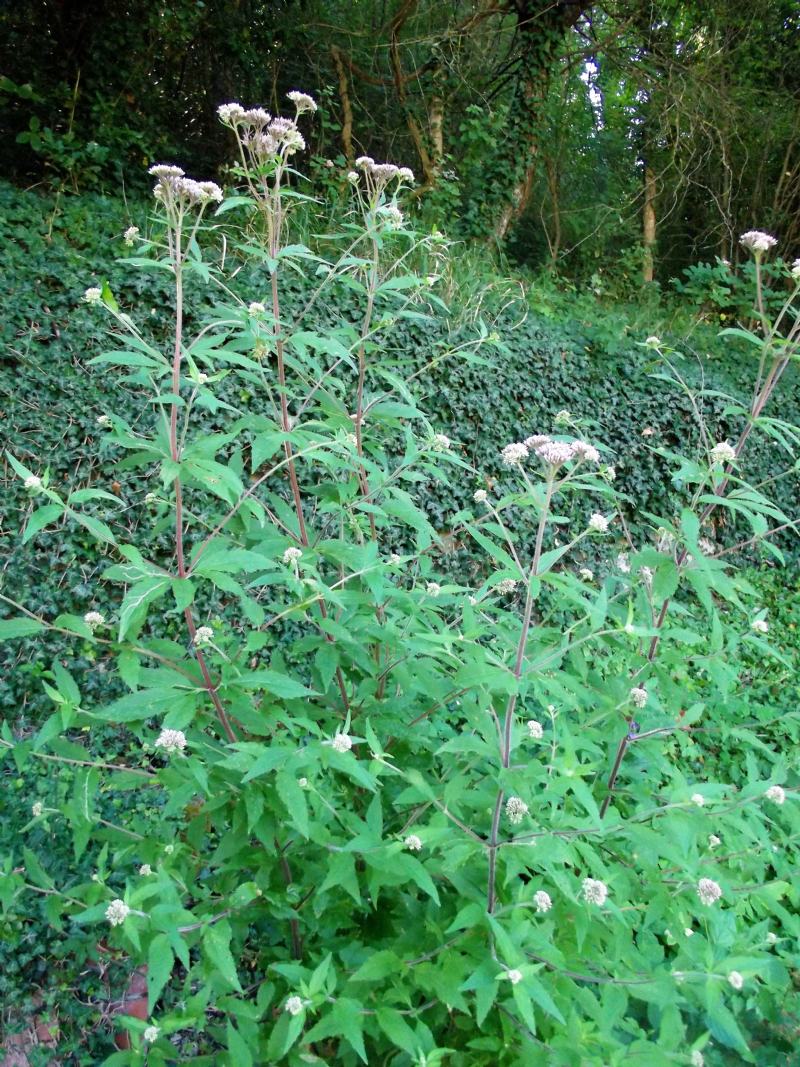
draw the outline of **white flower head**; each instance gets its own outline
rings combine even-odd
[[[757,255],[763,254],[777,245],[777,239],[764,231],[754,230],[750,230],[742,234],[740,238],[740,242],[745,248]]]
[[[646,566],[642,566],[639,571],[640,576],[642,580],[647,587],[651,587],[653,582],[654,574],[653,570]]]
[[[593,445],[581,440],[574,440],[571,445],[572,454],[574,458],[585,460],[589,462],[596,463],[600,463],[600,453]]]
[[[334,750],[341,753],[349,752],[352,748],[353,742],[351,738],[347,733],[337,732],[330,743]]]
[[[555,423],[561,425],[566,424],[572,421],[572,414],[566,409],[562,409],[558,412],[557,412],[554,419]]]
[[[131,226],[126,229],[123,236],[125,245],[130,247],[134,245],[136,239],[139,235],[139,228],[136,226]]]
[[[502,448],[501,457],[503,464],[510,467],[521,464],[523,460],[528,457],[529,451],[526,445],[522,443],[511,443]]]
[[[600,472],[602,478],[610,483],[616,480],[616,469],[613,465],[609,465]]]
[[[406,837],[404,843],[405,848],[411,851],[421,851],[423,844],[419,836],[412,834]]]
[[[589,568],[585,567],[581,567],[579,570],[579,576],[586,581],[593,581],[594,577],[593,571]]]
[[[307,777],[299,777],[298,780],[298,784],[300,788],[304,789],[308,788],[309,783]]]
[[[702,905],[711,906],[722,897],[722,890],[718,883],[708,878],[701,878],[697,885],[697,893]]]
[[[37,801],[33,803],[31,810],[33,817],[36,818],[40,817],[43,813],[44,809],[42,801]]]
[[[299,1014],[303,1011],[304,1005],[303,1000],[298,995],[293,995],[286,999],[284,1008],[290,1015],[295,1016]]]
[[[755,632],[762,634],[766,634],[769,629],[769,625],[766,619],[756,619],[751,622],[751,629]]]
[[[510,578],[506,578],[497,583],[495,587],[496,592],[500,595],[506,595],[511,593],[516,589],[517,581]]]
[[[777,935],[771,931],[766,934],[766,940],[769,945],[774,945],[777,943],[778,939]]]
[[[542,445],[551,442],[552,438],[548,435],[544,434],[535,434],[526,438],[524,442],[525,447],[530,451],[534,451]]]
[[[713,464],[729,464],[736,460],[736,452],[733,446],[727,441],[723,441],[715,444],[710,453],[711,460]]]
[[[426,591],[427,595],[435,598],[439,596],[441,592],[441,587],[439,583],[433,582],[426,582]]]
[[[93,633],[98,628],[104,625],[105,619],[103,615],[95,611],[89,611],[84,615],[83,620]]]
[[[283,563],[288,565],[297,563],[302,558],[302,551],[300,548],[293,546],[289,546],[284,552],[282,557]]]
[[[554,467],[560,466],[574,458],[573,448],[572,444],[562,442],[548,441],[536,448],[535,451],[536,455],[546,463]]]
[[[433,436],[431,446],[433,451],[438,452],[443,452],[449,450],[451,446],[450,438],[444,434],[438,433]]]
[[[111,926],[117,926],[123,924],[132,909],[121,899],[114,899],[108,906],[105,912],[105,917]]]
[[[661,347],[662,343],[661,339],[654,335],[652,335],[646,338],[645,344],[649,347],[657,349]]]
[[[506,802],[505,809],[506,816],[510,822],[514,825],[520,824],[525,816],[528,812],[528,806],[521,798],[514,796],[510,796]]]
[[[765,796],[768,800],[773,802],[778,805],[784,805],[786,797],[785,790],[779,785],[773,785],[766,790]]]
[[[42,487],[42,482],[41,478],[35,475],[28,475],[24,481],[24,488],[30,491],[39,491]]]
[[[512,985],[519,984],[523,980],[523,976],[521,972],[517,969],[511,969],[506,972],[505,977],[510,981]]]
[[[102,428],[106,428],[111,425],[111,421],[110,417],[106,414],[100,414],[96,420],[96,424]]]
[[[704,1062],[705,1064],[703,1053],[699,1050],[693,1050],[690,1059],[691,1067],[704,1067]]]
[[[244,108],[240,103],[233,102],[220,105],[217,109],[217,113],[220,119],[224,124],[234,126],[243,121],[246,113]]]
[[[709,848],[713,850],[721,844],[721,840],[717,835],[711,834],[708,838],[708,842]]]
[[[158,1040],[160,1029],[157,1025],[149,1025],[143,1032],[143,1039],[146,1043],[151,1044]]]
[[[609,520],[603,515],[599,513],[593,513],[589,520],[588,527],[590,531],[594,532],[603,533],[607,532],[609,525]]]
[[[487,491],[484,489],[477,489],[473,495],[474,502],[479,503],[483,503],[487,501],[488,495]]]
[[[629,574],[631,571],[631,567],[628,553],[624,552],[620,552],[616,558],[616,566],[619,571],[624,574]]]
[[[730,972],[727,979],[732,988],[738,991],[742,989],[744,982],[743,977],[740,972],[734,970]]]
[[[355,171],[349,171],[346,176],[347,181],[354,186],[358,184],[359,180],[359,174]]]
[[[647,703],[648,697],[647,690],[642,687],[633,687],[630,691],[629,695],[630,699],[635,706],[640,709],[644,708]]]
[[[309,95],[305,93],[294,90],[287,93],[287,98],[295,104],[298,115],[307,112],[313,113],[317,111],[318,107],[314,99]]]
[[[85,290],[83,297],[84,302],[95,305],[102,303],[102,290],[97,287],[90,287]]]
[[[543,737],[543,726],[539,721],[531,719],[533,720],[528,720],[527,724],[528,733],[530,738],[536,740],[541,740]]]
[[[181,753],[186,749],[187,741],[183,731],[166,728],[162,728],[161,732],[156,740],[154,744],[155,748],[162,749],[166,755],[170,756]]]
[[[608,887],[601,881],[590,878],[585,878],[582,884],[582,888],[583,896],[587,903],[595,904],[601,906],[606,902],[608,895]]]
[[[150,865],[145,863],[140,866],[138,872],[140,876],[146,877],[152,875],[152,869]]]
[[[695,931],[688,927],[684,929],[684,935],[688,938],[694,936],[694,932]]]
[[[691,796],[691,802],[697,806],[700,807],[704,806],[705,802],[705,799],[703,795],[698,793],[696,793]]]
[[[211,644],[213,641],[215,635],[212,627],[204,625],[197,628],[195,632],[194,643],[198,647]]]
[[[266,309],[264,303],[253,301],[248,306],[248,311],[249,315],[256,317],[265,313]]]
[[[791,275],[793,279],[800,281],[800,257],[792,263],[791,270]]]
[[[549,894],[543,890],[539,890],[534,895],[533,899],[537,913],[545,913],[552,908],[552,900]]]

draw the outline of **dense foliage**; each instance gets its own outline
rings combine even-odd
[[[293,169],[299,128],[228,108],[222,125],[242,151],[227,192],[157,167],[154,203],[107,201],[53,202],[42,224],[32,200],[5,189],[2,210],[21,242],[8,324],[9,509],[22,533],[2,590],[8,664],[1,744],[14,804],[0,887],[11,966],[3,971],[8,993],[66,1036],[59,1051],[87,1064],[229,1063],[556,1064],[790,1063],[796,1025],[797,845],[791,824],[796,799],[798,718],[786,682],[796,660],[792,609],[764,579],[731,563],[784,558],[770,531],[794,523],[796,278],[757,247],[752,268],[731,273],[726,310],[695,273],[684,281],[713,322],[679,344],[688,321],[651,302],[632,315],[550,287],[485,286],[440,236],[415,229],[409,175],[365,159],[322,206],[308,202]],[[42,959],[64,959],[60,991],[43,974]],[[32,403],[11,386],[22,377],[42,382]],[[753,271],[762,299],[747,303],[742,288]],[[722,313],[738,325],[714,343]],[[303,131],[311,101],[295,99]]]

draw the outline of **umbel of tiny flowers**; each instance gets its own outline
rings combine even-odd
[[[708,878],[699,879],[697,886],[697,893],[701,903],[706,906],[711,906],[722,897],[722,890],[718,883]]]
[[[727,441],[723,441],[715,444],[711,450],[710,455],[711,460],[714,465],[733,463],[736,458],[736,452],[733,446]]]
[[[106,428],[111,426],[111,421],[110,417],[106,414],[100,414],[96,420],[96,424],[102,428]]]
[[[155,1042],[158,1038],[160,1033],[160,1028],[155,1025],[150,1025],[143,1031],[143,1039],[146,1043],[151,1044]]]
[[[529,451],[525,444],[521,443],[509,443],[501,450],[501,459],[504,465],[509,466],[513,466],[521,464],[529,455]]]
[[[534,895],[533,899],[537,913],[545,913],[552,908],[552,901],[550,896],[545,890],[539,890]]]
[[[657,349],[661,346],[662,342],[660,338],[654,335],[648,336],[645,341],[645,345],[649,347]]]
[[[530,739],[541,740],[543,736],[543,727],[540,721],[534,720],[528,720],[527,727]]]
[[[488,498],[488,492],[484,489],[477,489],[473,495],[474,502],[478,503],[482,503],[486,502]]]
[[[743,976],[740,972],[733,970],[728,975],[727,979],[732,988],[738,991],[742,989],[744,982]]]
[[[595,904],[600,907],[606,902],[608,895],[608,887],[601,881],[590,878],[583,879],[582,888],[583,896],[587,903]]]
[[[257,317],[264,314],[266,310],[264,303],[253,301],[248,306],[248,312],[250,316]]]
[[[439,596],[441,592],[441,587],[439,583],[433,582],[427,582],[426,585],[426,593],[430,596],[435,598]]]
[[[800,282],[800,258],[797,258],[792,264],[790,271],[792,278]]]
[[[739,239],[742,246],[752,252],[758,257],[764,253],[769,251],[777,245],[777,239],[771,235],[763,231],[755,230],[750,230],[742,234]]]
[[[421,851],[423,844],[419,836],[412,834],[406,837],[404,843],[405,848],[411,851]]]
[[[704,1062],[705,1064],[703,1053],[699,1050],[693,1050],[690,1059],[691,1067],[704,1067]]]
[[[644,708],[647,703],[648,697],[647,690],[642,687],[633,687],[630,691],[629,696],[634,706],[640,709]]]
[[[88,611],[83,618],[84,623],[88,626],[92,633],[98,628],[103,626],[105,622],[105,619],[103,615],[96,611]]]
[[[153,192],[154,197],[164,205],[169,215],[178,218],[185,208],[199,207],[201,212],[212,202],[220,203],[223,199],[223,191],[216,183],[209,181],[196,181],[186,177],[182,169],[173,165],[157,164],[149,168],[148,173],[157,179]]]
[[[691,802],[697,806],[700,807],[704,806],[705,800],[702,794],[696,793],[691,796]]]
[[[33,803],[31,810],[33,817],[36,818],[40,817],[43,813],[44,809],[42,801],[37,801]]]
[[[516,796],[510,796],[506,802],[505,809],[506,816],[510,822],[514,825],[520,824],[525,816],[528,812],[528,805],[520,798]]]
[[[284,564],[289,565],[296,565],[302,556],[302,550],[294,546],[290,546],[284,551],[282,559]]]
[[[496,592],[500,595],[506,595],[512,593],[515,589],[517,585],[517,581],[514,579],[508,578],[506,579],[502,579],[495,587]]]
[[[578,573],[581,578],[586,581],[593,581],[594,577],[594,574],[592,570],[586,567],[581,567]]]
[[[136,239],[139,235],[139,227],[134,225],[127,228],[123,236],[125,245],[131,247],[134,245]]]
[[[784,805],[786,797],[785,790],[779,785],[773,785],[768,788],[765,793],[766,799],[778,805]]]
[[[438,433],[432,437],[431,447],[434,452],[444,452],[450,449],[451,445],[450,439],[446,434]]]
[[[498,977],[508,979],[511,983],[513,985],[519,984],[523,979],[522,973],[517,969],[510,969]]]
[[[769,625],[767,620],[759,618],[760,619],[754,619],[751,623],[751,629],[755,632],[763,634],[767,633],[769,629]]]
[[[184,752],[186,748],[187,743],[185,735],[182,731],[167,728],[163,728],[159,736],[154,743],[155,748],[161,749],[166,755],[170,756]]]
[[[195,646],[200,647],[211,644],[214,638],[214,632],[212,627],[204,625],[197,628],[195,632],[194,641]]]
[[[140,876],[146,877],[152,875],[152,869],[150,864],[145,863],[140,866],[138,872]]]
[[[609,520],[603,515],[599,513],[593,513],[590,517],[588,525],[588,529],[592,532],[603,533],[607,532],[609,525]]]
[[[631,570],[630,560],[628,554],[624,552],[620,552],[616,558],[616,565],[619,571],[624,574],[629,574]]]
[[[341,753],[349,752],[352,748],[353,742],[351,738],[347,733],[337,732],[330,743],[334,750]]]
[[[111,926],[117,926],[123,924],[132,909],[121,899],[115,899],[110,902],[105,912],[105,917]]]
[[[284,1006],[284,1010],[294,1017],[303,1011],[304,1005],[302,998],[296,995],[288,997]]]
[[[90,287],[85,290],[83,297],[84,302],[91,304],[98,304],[102,303],[102,290],[97,287]]]
[[[721,840],[717,835],[711,834],[708,838],[708,842],[709,848],[713,850],[721,844]]]
[[[38,492],[42,487],[42,479],[36,475],[30,475],[25,478],[23,485],[25,489],[32,492]]]

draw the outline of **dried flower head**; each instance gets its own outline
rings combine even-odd
[[[742,989],[744,982],[743,975],[739,972],[734,970],[730,972],[727,979],[732,988],[738,991]]]
[[[635,706],[640,709],[645,707],[648,699],[648,694],[645,688],[639,686],[631,688],[629,695],[630,699]]]
[[[295,1016],[299,1014],[303,1011],[304,1005],[302,998],[296,995],[292,995],[286,1000],[284,1008],[290,1015]]]
[[[103,615],[95,611],[89,611],[84,615],[83,620],[88,627],[94,632],[98,628],[104,625],[105,619]]]
[[[510,443],[503,448],[501,454],[501,458],[504,465],[508,466],[512,466],[520,464],[528,457],[529,453],[528,449],[524,443]]]
[[[351,738],[347,733],[337,732],[330,743],[334,750],[341,753],[349,752],[352,748],[353,742]]]
[[[734,462],[736,458],[736,452],[733,446],[727,441],[723,441],[715,444],[710,453],[711,460],[713,464],[726,464]]]
[[[488,492],[484,489],[477,489],[473,495],[474,502],[479,503],[484,503],[488,498]]]
[[[527,727],[530,739],[541,740],[543,736],[543,726],[539,721],[531,719],[527,721]]]
[[[309,95],[305,93],[294,90],[287,93],[287,98],[295,104],[297,115],[308,112],[313,113],[317,111],[318,107],[314,99]]]
[[[181,753],[185,750],[187,743],[185,735],[182,731],[168,728],[162,728],[161,732],[155,742],[155,748],[160,748],[169,756]]]
[[[552,908],[552,901],[550,896],[546,891],[540,890],[534,894],[533,900],[538,913],[545,913]]]
[[[769,234],[765,232],[757,230],[750,230],[742,234],[740,238],[740,243],[747,249],[757,255],[762,254],[770,250],[777,245],[777,239]]]
[[[699,880],[697,887],[697,893],[701,903],[707,906],[711,906],[722,897],[722,890],[718,883],[708,878],[703,878]]]
[[[506,816],[511,824],[517,825],[522,822],[523,818],[528,812],[528,806],[521,798],[514,796],[510,796],[506,802],[505,809]]]
[[[195,633],[194,640],[195,646],[199,647],[210,644],[214,641],[214,632],[211,626],[204,625],[197,628]]]
[[[608,895],[608,887],[601,881],[590,878],[585,878],[582,884],[582,891],[584,899],[589,903],[601,906],[606,902]]]
[[[302,558],[302,551],[300,548],[293,546],[289,546],[284,552],[282,557],[283,563],[288,565],[295,564]]]
[[[411,851],[421,851],[422,847],[423,847],[421,839],[417,835],[411,834],[406,837],[404,843],[405,848]]]
[[[105,912],[105,917],[111,926],[117,926],[122,924],[130,913],[131,909],[122,899],[114,899],[108,906]]]
[[[768,788],[765,793],[766,799],[778,805],[784,805],[786,797],[785,790],[779,785],[773,785]]]
[[[607,532],[609,525],[609,521],[606,517],[599,513],[593,513],[589,520],[588,527],[590,531],[602,533]]]

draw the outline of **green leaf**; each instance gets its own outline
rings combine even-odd
[[[45,629],[45,625],[38,620],[25,617],[16,617],[18,618],[0,620],[0,641],[12,639],[19,637],[26,637],[39,632]]]
[[[35,885],[41,888],[50,889],[54,887],[54,882],[41,866],[37,857],[29,848],[23,846],[22,853],[26,876]]]
[[[228,1051],[230,1054],[230,1063],[231,1067],[253,1067],[253,1058],[249,1047],[240,1033],[234,1027],[230,1019],[227,1021],[227,1028],[226,1032]]]
[[[306,687],[283,673],[273,670],[265,669],[245,673],[227,683],[231,687],[247,689],[263,689],[273,696],[284,699],[293,699],[308,696],[317,695]]]
[[[204,928],[202,937],[204,953],[210,963],[227,984],[239,992],[243,992],[238,976],[230,945],[232,934],[230,926],[226,919],[209,925]]]
[[[276,776],[276,789],[288,812],[292,822],[303,837],[308,838],[309,834],[308,813],[305,793],[298,783],[297,778],[291,772],[279,772]]]
[[[147,982],[148,994],[148,1010],[151,1015],[154,1013],[157,1002],[162,991],[170,978],[174,963],[173,951],[168,938],[166,934],[158,934],[151,943],[148,952]]]
[[[39,508],[31,514],[26,525],[22,540],[23,544],[30,540],[34,535],[54,520],[60,518],[66,509],[60,504],[50,504]]]
[[[127,592],[120,609],[118,640],[123,640],[129,629],[143,621],[146,615],[146,610],[149,604],[163,595],[170,584],[170,579],[166,576],[147,578],[134,584]]]

